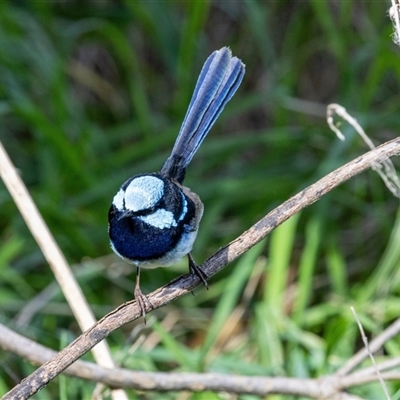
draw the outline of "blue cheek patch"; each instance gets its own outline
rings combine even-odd
[[[154,207],[164,194],[164,182],[159,178],[152,176],[142,176],[132,180],[125,190],[125,194],[124,198],[125,202],[125,209],[130,210],[135,212],[148,209]],[[116,196],[119,201],[119,192]]]
[[[177,223],[172,212],[168,211],[164,209],[158,209],[158,210],[151,214],[146,216],[142,216],[138,218],[147,224],[160,229],[168,229],[172,227],[176,227]]]

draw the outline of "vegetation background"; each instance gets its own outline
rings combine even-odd
[[[343,127],[348,140],[340,143],[326,125],[325,108],[329,102],[339,103],[351,111],[377,145],[397,136],[400,74],[399,50],[391,40],[392,26],[387,14],[391,2],[375,1],[122,1],[0,1],[0,91],[1,139],[66,256],[98,318],[133,296],[135,269],[112,256],[107,237],[107,213],[111,201],[122,182],[135,173],[157,171],[168,156],[184,116],[202,63],[212,51],[227,45],[247,66],[242,86],[226,108],[189,167],[185,183],[199,194],[206,207],[193,255],[199,263],[255,223],[263,215],[301,189],[367,150],[351,128]],[[370,338],[400,315],[400,225],[397,199],[393,198],[375,173],[369,171],[338,188],[278,230],[210,281],[210,290],[198,289],[195,296],[187,296],[149,315],[147,327],[140,320],[113,333],[109,339],[116,361],[124,367],[149,371],[209,371],[250,375],[281,375],[297,377],[316,377],[333,372],[363,345],[349,306],[353,304]],[[62,348],[79,334],[79,329],[46,263],[4,186],[0,184],[0,322],[54,349]],[[36,395],[36,399],[69,398],[89,399],[95,384],[61,376]],[[0,351],[0,393],[6,392],[35,368],[13,355]],[[142,289],[146,294],[186,271],[186,260],[170,268],[142,272]],[[354,393],[367,399],[383,398],[379,383],[355,388]],[[162,394],[165,399],[231,398],[216,394]],[[400,354],[400,339],[390,340],[382,354]],[[158,393],[138,394],[129,390],[131,398],[157,399]],[[388,383],[393,400],[400,398],[398,383]]]

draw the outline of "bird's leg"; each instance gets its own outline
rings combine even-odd
[[[208,291],[208,285],[207,281],[208,277],[206,273],[198,266],[197,265],[194,260],[190,253],[188,253],[189,270],[191,274],[194,274],[198,276],[204,285],[207,289]]]
[[[143,294],[140,288],[140,269],[141,268],[137,267],[137,274],[135,288],[134,292],[135,298],[141,311],[141,315],[142,315],[144,319],[144,323],[146,324],[146,304],[148,305],[150,310],[154,308],[151,302],[147,297],[147,296]]]

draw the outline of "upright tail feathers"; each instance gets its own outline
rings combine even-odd
[[[233,57],[229,48],[224,47],[221,49],[213,52],[206,61],[201,71],[190,103],[180,131],[170,156],[162,167],[161,173],[175,179],[181,183],[184,178],[186,168],[201,144],[227,103],[235,93],[239,86],[243,78],[245,71],[245,66],[239,58]]]

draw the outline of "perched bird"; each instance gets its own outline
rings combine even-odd
[[[150,269],[173,264],[183,257],[188,256],[190,272],[196,274],[207,287],[207,276],[195,263],[190,255],[203,212],[203,205],[198,195],[182,184],[185,176],[186,168],[223,109],[239,87],[245,72],[245,66],[238,57],[233,57],[229,48],[223,47],[210,55],[203,66],[184,120],[171,154],[164,164],[160,172],[139,174],[128,179],[121,187],[114,197],[108,215],[110,244],[113,251],[124,260],[137,266],[137,275],[134,295],[144,317],[146,312],[146,304],[152,308],[152,304],[140,289],[140,268]]]

